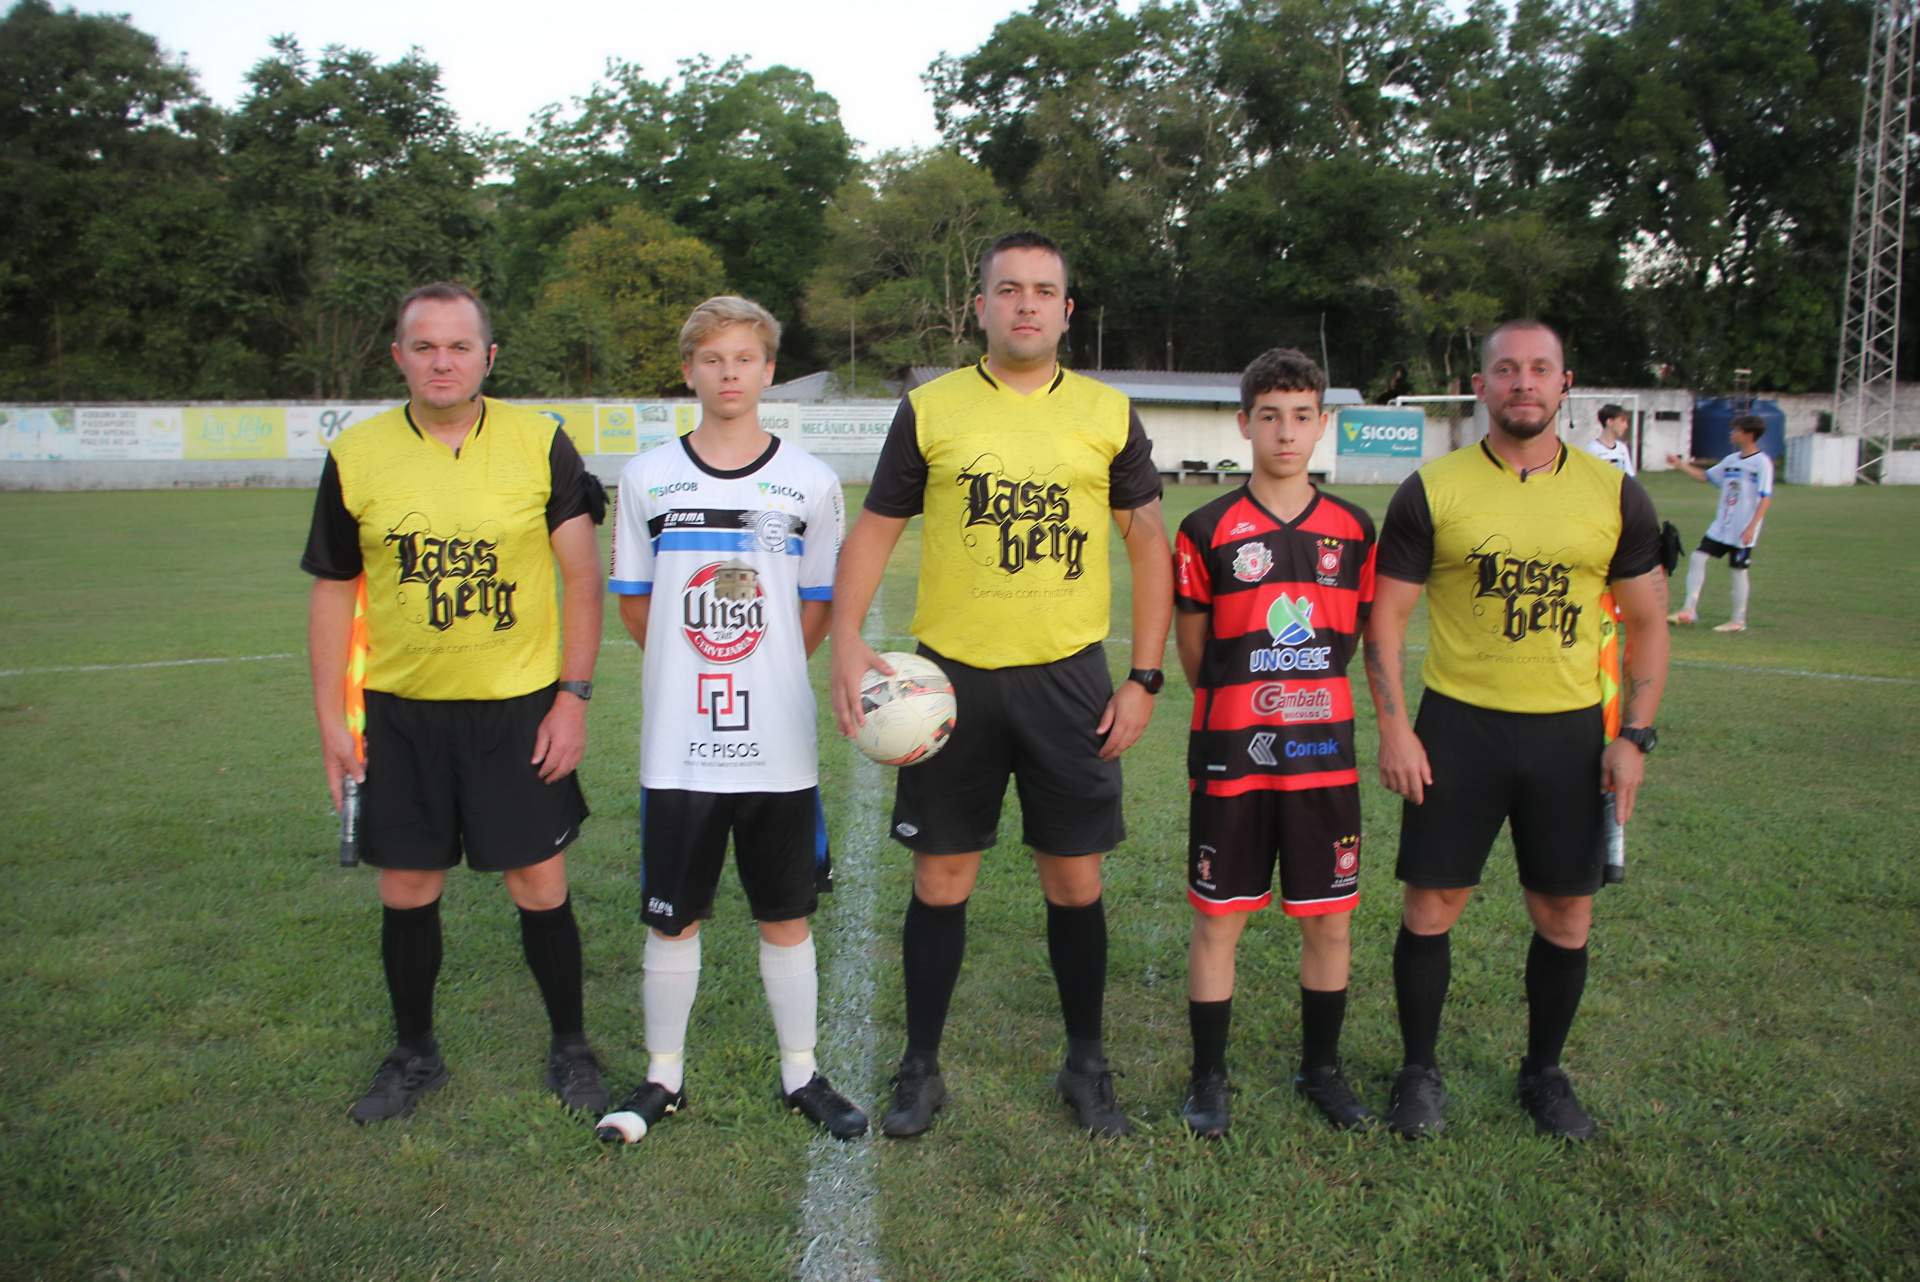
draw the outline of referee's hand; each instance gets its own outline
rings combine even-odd
[[[1433,781],[1431,766],[1423,745],[1412,729],[1403,724],[1392,728],[1382,725],[1378,765],[1382,785],[1416,805],[1423,804],[1425,790]]]
[[[830,700],[837,725],[843,735],[851,737],[865,720],[860,707],[860,689],[865,672],[870,668],[891,676],[894,671],[862,637],[856,635],[849,638],[834,637],[831,641],[830,674]]]
[[[586,703],[573,694],[562,691],[556,693],[553,705],[538,727],[531,763],[539,767],[541,781],[551,784],[573,772],[583,759],[586,742]]]
[[[343,803],[343,779],[350,775],[357,782],[364,782],[365,768],[358,758],[351,733],[343,725],[336,729],[323,729],[321,733],[323,764],[328,781],[335,811],[339,812]]]

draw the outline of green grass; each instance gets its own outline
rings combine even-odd
[[[1920,596],[1909,543],[1920,522],[1920,490],[1781,490],[1755,562],[1752,632],[1679,632],[1658,752],[1630,836],[1629,885],[1601,897],[1591,985],[1567,1060],[1605,1134],[1570,1151],[1536,1140],[1510,1097],[1523,1031],[1524,916],[1503,854],[1457,931],[1455,982],[1440,1047],[1453,1099],[1448,1137],[1432,1146],[1330,1134],[1291,1093],[1298,931],[1270,912],[1247,932],[1236,1007],[1234,1136],[1214,1146],[1188,1140],[1175,1113],[1185,1074],[1183,685],[1174,677],[1148,738],[1128,756],[1130,840],[1109,860],[1109,1040],[1136,1137],[1090,1145],[1050,1094],[1061,1043],[1037,889],[1012,801],[972,906],[969,952],[944,1054],[955,1099],[926,1140],[877,1145],[879,1251],[887,1278],[1577,1277],[1636,1278],[1912,1277],[1920,1270],[1920,1183],[1914,1169],[1920,1089],[1920,875],[1915,869]],[[457,875],[450,884],[439,1022],[455,1078],[405,1123],[361,1132],[344,1115],[389,1039],[372,874],[337,869],[302,658],[254,663],[0,676],[0,874],[0,1276],[26,1278],[787,1277],[804,1254],[800,1208],[814,1141],[771,1101],[772,1044],[742,900],[728,885],[711,928],[689,1055],[694,1108],[631,1149],[604,1149],[538,1091],[545,1025],[498,879]],[[301,652],[307,581],[296,571],[310,496],[257,492],[0,495],[1,670]],[[569,858],[586,937],[590,1028],[622,1083],[642,1067],[633,799],[639,660],[610,622],[584,782],[599,813]],[[909,863],[883,833],[886,799],[832,733],[822,733],[824,780],[843,886],[818,919],[828,989],[856,943],[871,949],[878,1058],[865,1081],[848,1074],[842,1040],[822,1044],[824,1067],[856,1098],[877,1104],[903,1032],[896,937]],[[1380,1105],[1398,1058],[1388,959],[1398,911],[1391,866],[1399,810],[1363,769],[1367,829],[1346,1056],[1365,1097]],[[1709,488],[1658,475],[1654,500],[1695,542],[1712,509]],[[881,633],[904,639],[912,601],[910,536],[881,597]],[[1715,564],[1702,613],[1725,617],[1726,568]],[[1171,520],[1218,490],[1170,488]],[[1370,708],[1359,682],[1362,763],[1373,758]],[[1788,669],[1897,679],[1841,681],[1749,669]],[[1379,514],[1387,490],[1343,489]]]

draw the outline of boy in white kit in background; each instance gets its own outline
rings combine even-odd
[[[831,884],[831,865],[819,796],[814,699],[806,659],[827,633],[835,567],[844,529],[844,503],[838,478],[824,463],[768,434],[758,423],[759,396],[772,380],[780,326],[765,309],[745,299],[723,295],[696,307],[679,336],[685,379],[701,400],[702,420],[694,432],[637,457],[622,471],[611,580],[624,626],[645,651],[640,782],[645,942],[642,993],[649,1063],[645,1080],[598,1128],[603,1141],[631,1141],[685,1105],[685,1037],[701,964],[699,923],[710,914],[731,831],[739,876],[760,932],[760,968],[779,1044],[782,1099],[839,1140],[866,1132],[866,1115],[836,1091],[816,1067],[817,969],[808,919]]]
[[[1600,428],[1599,436],[1585,445],[1586,451],[1618,468],[1630,477],[1638,476],[1631,449],[1625,439],[1630,429],[1631,419],[1628,411],[1621,406],[1611,403],[1602,406],[1598,413]]]
[[[1746,631],[1750,586],[1748,573],[1752,552],[1771,501],[1774,478],[1773,459],[1759,447],[1765,432],[1765,421],[1754,415],[1739,415],[1732,420],[1730,435],[1736,450],[1708,469],[1701,469],[1679,455],[1668,455],[1668,465],[1721,489],[1717,515],[1690,559],[1684,603],[1679,611],[1669,616],[1670,624],[1689,625],[1698,621],[1697,608],[1709,560],[1726,555],[1730,569],[1732,618],[1714,629],[1717,633]]]

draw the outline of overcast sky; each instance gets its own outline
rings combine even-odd
[[[817,86],[839,101],[842,121],[870,156],[886,149],[937,143],[931,97],[919,78],[941,52],[969,53],[983,43],[1000,20],[1029,6],[1019,0],[838,0],[830,5],[794,0],[548,0],[476,0],[447,4],[394,3],[390,0],[270,0],[263,4],[237,4],[229,0],[70,0],[81,11],[122,12],[198,73],[203,90],[220,105],[233,106],[245,92],[245,74],[265,55],[273,35],[294,34],[311,56],[332,43],[365,50],[386,63],[417,47],[443,70],[443,86],[464,127],[522,135],[536,109],[586,94],[612,57],[640,64],[648,79],[663,80],[687,57],[745,55],[756,68],[783,63],[811,73]]]

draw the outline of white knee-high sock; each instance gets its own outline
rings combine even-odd
[[[668,940],[649,930],[643,952],[642,994],[646,1045],[650,1056],[647,1079],[678,1092],[684,1084],[684,1051],[687,1026],[696,995],[701,964],[700,934],[679,940]]]
[[[760,940],[760,970],[776,1032],[783,1092],[791,1093],[807,1083],[817,1069],[814,1051],[817,1041],[817,972],[814,939],[810,936],[792,946],[779,946]]]
[[[1745,567],[1731,570],[1731,594],[1732,616],[1733,621],[1745,622],[1747,616],[1750,587],[1749,572]]]
[[[1686,586],[1686,595],[1683,610],[1689,612],[1696,611],[1699,598],[1705,582],[1706,573],[1710,558],[1706,553],[1697,550],[1690,556]]]

